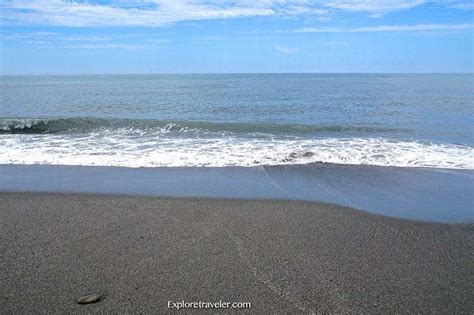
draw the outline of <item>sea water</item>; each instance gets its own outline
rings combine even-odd
[[[178,167],[198,166],[207,167],[283,165],[321,163],[431,168],[474,169],[474,74],[196,74],[190,75],[165,74],[159,75],[25,76],[0,76],[0,164],[26,164],[143,167]]]

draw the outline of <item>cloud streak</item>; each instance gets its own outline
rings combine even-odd
[[[436,0],[339,0],[185,0],[110,0],[105,3],[94,0],[2,0],[0,4],[0,17],[2,24],[40,25],[76,27],[110,27],[121,26],[160,27],[183,21],[242,18],[246,17],[283,16],[293,16],[312,15],[324,18],[333,11],[365,12],[374,16],[379,16],[393,11],[406,10],[428,3],[441,4]],[[467,9],[472,7],[472,2],[451,2],[444,3],[449,7]]]
[[[346,10],[351,11],[357,11],[373,13],[383,13],[393,11],[404,10],[419,6],[427,2],[424,0],[380,0],[376,1],[372,0],[355,0],[349,1],[345,0],[339,1],[332,1],[326,4],[326,6],[338,9]]]
[[[443,31],[466,30],[470,30],[474,29],[474,24],[468,24],[428,24],[406,25],[383,25],[371,27],[347,28],[313,28],[311,27],[299,29],[289,32],[291,33],[355,33],[378,32],[406,32],[429,31]]]
[[[300,49],[296,48],[287,47],[278,45],[275,45],[274,48],[279,52],[283,54],[289,55],[292,54],[296,54],[300,52]]]
[[[150,45],[146,45],[126,44],[104,43],[100,43],[96,44],[84,44],[72,45],[64,46],[64,48],[69,49],[95,49],[100,50],[109,49],[118,50],[116,49],[134,50],[151,49],[155,49],[159,48],[158,46]]]
[[[107,5],[94,2],[87,2],[56,0],[5,0],[0,5],[1,17],[4,22],[11,23],[58,26],[81,27],[143,26],[150,27],[159,27],[182,21],[221,19],[231,19],[244,17],[267,16],[279,14],[291,14],[291,10],[296,10],[294,5],[306,2],[301,0],[286,1],[282,0],[250,1],[245,0],[235,1],[225,1],[209,0],[205,1],[179,0],[151,0],[129,1],[125,7],[122,1],[113,0]],[[317,11],[313,9],[312,14],[323,14],[324,10]]]
[[[474,10],[474,3],[472,2],[468,3],[456,3],[449,6],[452,8],[463,10]]]

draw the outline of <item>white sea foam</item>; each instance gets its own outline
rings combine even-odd
[[[474,169],[474,147],[447,144],[434,144],[404,141],[392,141],[380,138],[327,138],[307,139],[303,138],[243,137],[234,134],[204,137],[169,137],[161,133],[150,133],[136,132],[124,130],[102,131],[79,135],[43,134],[1,135],[0,140],[0,164],[27,164],[144,167],[206,166],[210,167],[303,164],[321,162],[343,164],[356,164],[407,167],[421,167]]]

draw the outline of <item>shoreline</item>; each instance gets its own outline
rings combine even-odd
[[[296,203],[309,206],[318,206],[339,208],[350,213],[360,214],[404,222],[410,222],[424,224],[440,225],[459,226],[474,226],[474,222],[443,222],[414,219],[392,216],[355,208],[335,203],[313,200],[278,199],[272,198],[265,199],[263,198],[248,198],[226,197],[200,197],[184,196],[162,195],[144,195],[128,193],[112,193],[84,192],[69,192],[47,191],[8,191],[0,190],[0,200],[3,195],[26,195],[37,196],[66,198],[71,197],[86,198],[107,198],[118,199],[137,198],[145,200],[159,200],[175,202],[184,201],[211,202],[227,202],[236,203],[240,202],[275,203]]]
[[[1,193],[0,211],[2,215],[0,244],[2,249],[0,307],[7,312],[150,312],[168,311],[168,301],[212,301],[251,302],[250,312],[415,312],[470,313],[474,310],[471,266],[474,238],[474,224],[448,224],[397,219],[330,204],[295,201],[178,198],[92,194],[49,193]],[[75,303],[79,296],[96,293],[103,294],[103,300],[95,304],[81,306]]]
[[[383,215],[421,221],[474,223],[474,201],[471,197],[474,193],[474,170],[403,168],[357,165],[319,164],[303,165],[211,168],[199,167],[165,168],[135,168],[79,166],[9,165],[0,165],[0,191],[87,193],[172,197],[277,200],[311,201],[336,204]]]
[[[149,166],[139,166],[135,167],[127,166],[105,165],[97,165],[53,164],[4,164],[0,163],[0,167],[16,166],[21,167],[79,167],[100,168],[104,168],[136,170],[138,169],[145,170],[175,170],[198,169],[242,169],[265,168],[290,167],[300,167],[304,166],[311,167],[311,166],[318,167],[353,167],[370,168],[393,169],[398,169],[435,171],[474,172],[474,168],[439,167],[417,166],[404,166],[386,165],[364,164],[346,164],[327,162],[312,162],[308,163],[267,164],[243,165],[215,166],[157,166],[153,167]]]

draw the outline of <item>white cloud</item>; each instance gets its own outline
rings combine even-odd
[[[394,11],[409,9],[423,4],[427,1],[423,0],[354,0],[350,1],[344,0],[336,0],[334,1],[329,1],[326,6],[338,9],[346,10],[351,11],[360,11],[372,13],[382,13]]]
[[[173,1],[167,0],[146,1],[150,7],[128,7],[109,5],[104,5],[88,2],[83,2],[56,0],[9,0],[0,5],[3,12],[3,19],[8,21],[31,24],[36,24],[79,27],[92,26],[146,26],[157,27],[184,20],[193,20],[214,19],[235,18],[239,17],[269,15],[274,13],[272,9],[234,6],[230,7],[220,7],[215,5],[199,4],[190,1],[180,0]]]
[[[192,41],[197,42],[207,42],[220,41],[228,39],[228,37],[222,36],[203,36],[205,37],[201,37],[192,39]]]
[[[116,36],[112,37],[89,35],[74,35],[64,36],[59,33],[49,32],[33,32],[31,33],[24,33],[0,34],[0,40],[6,40],[15,42],[21,45],[33,45],[39,48],[55,48],[53,47],[71,49],[118,49],[135,50],[161,48],[165,46],[163,44],[170,42],[168,39],[152,38],[146,38],[146,39],[138,37],[135,39],[135,43],[122,43],[119,41],[131,36]]]
[[[9,40],[22,40],[27,39],[48,38],[56,36],[60,33],[50,32],[34,32],[30,33],[16,33],[4,34],[0,34],[0,39]]]
[[[474,10],[474,3],[472,2],[468,2],[470,3],[455,3],[450,5],[451,9],[452,8],[463,10]]]
[[[473,9],[472,1],[409,0],[127,0],[108,0],[107,2],[95,0],[0,0],[0,21],[5,24],[47,25],[52,26],[85,27],[139,26],[146,27],[159,27],[182,21],[221,19],[228,19],[263,16],[298,16],[309,15],[316,16],[320,19],[328,19],[328,15],[336,11],[365,12],[374,17],[378,17],[389,12],[408,9],[428,3],[462,9]]]
[[[204,0],[200,1],[192,0],[135,0],[131,1],[111,0],[107,5],[89,1],[89,2],[74,0],[5,0],[0,4],[0,8],[2,20],[12,23],[78,27],[125,26],[139,26],[158,27],[181,21],[220,19],[227,19],[258,16],[304,14],[324,14],[328,11],[318,7],[305,0],[266,0],[260,1],[238,0]]]
[[[296,54],[300,52],[300,49],[296,48],[292,48],[278,45],[275,45],[274,48],[279,52],[283,54]]]
[[[334,47],[345,46],[349,44],[347,42],[339,41],[323,41],[319,43],[321,46],[330,47]]]
[[[111,37],[99,36],[66,36],[68,37],[63,37],[59,38],[59,39],[67,41],[78,42],[107,42],[112,40],[112,38]]]
[[[115,49],[136,50],[155,48],[159,48],[157,46],[149,45],[145,45],[123,44],[103,43],[99,43],[97,44],[83,44],[64,46],[64,48],[69,49]]]
[[[293,32],[298,33],[351,33],[374,32],[404,32],[427,31],[438,31],[461,30],[470,30],[474,29],[474,24],[418,24],[416,25],[384,25],[371,27],[349,28],[304,28],[293,31]]]
[[[380,18],[384,15],[381,13],[372,13],[374,14],[370,14],[369,17],[372,18]]]

